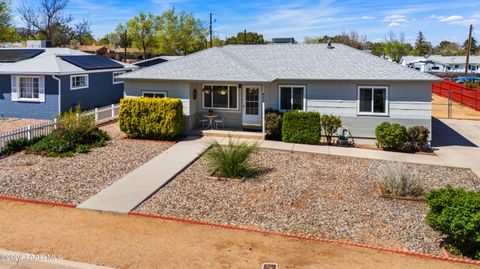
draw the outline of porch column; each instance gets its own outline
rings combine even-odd
[[[265,127],[265,96],[264,85],[262,85],[261,88],[261,101],[262,111],[261,115],[262,127],[262,133],[265,137],[266,132]]]

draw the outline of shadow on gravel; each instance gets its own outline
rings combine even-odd
[[[445,124],[437,118],[432,117],[432,147],[451,146],[457,146],[474,147],[478,147],[476,145],[456,131]]]

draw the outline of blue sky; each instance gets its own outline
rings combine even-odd
[[[118,23],[123,23],[140,12],[150,12],[158,14],[173,6],[180,10],[191,12],[199,19],[207,25],[210,12],[214,13],[215,22],[214,30],[222,39],[245,29],[261,33],[268,39],[275,37],[294,37],[299,41],[303,41],[305,36],[314,36],[333,35],[341,32],[354,30],[374,41],[383,40],[387,32],[404,33],[408,42],[413,42],[419,30],[422,30],[426,37],[435,44],[443,40],[462,42],[467,38],[468,24],[474,24],[474,36],[480,41],[480,0],[458,1],[447,0],[427,1],[394,0],[361,1],[357,0],[337,1],[330,0],[316,1],[299,0],[290,2],[274,0],[213,1],[209,0],[139,0],[135,1],[121,0],[70,0],[69,12],[78,20],[85,18],[91,20],[91,28],[95,37],[100,37],[107,33],[112,32]],[[12,0],[13,9],[23,0]],[[16,22],[21,23],[20,19],[16,15]],[[28,0],[33,3],[40,0]]]

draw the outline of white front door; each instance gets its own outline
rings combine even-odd
[[[256,86],[244,85],[243,88],[243,125],[261,125],[261,96],[260,87]]]

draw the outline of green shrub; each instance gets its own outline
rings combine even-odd
[[[405,164],[399,163],[389,163],[379,167],[379,174],[380,180],[377,184],[377,187],[381,194],[388,195],[393,195],[403,197],[418,197],[423,195],[424,193],[423,187],[422,187],[418,178],[418,174],[414,171],[408,168]]]
[[[282,116],[279,112],[273,111],[267,111],[265,115],[265,130],[266,134],[265,138],[268,140],[277,140],[281,141],[282,139]]]
[[[326,136],[327,142],[330,146],[332,143],[332,138],[335,133],[342,125],[342,123],[340,117],[332,115],[322,115],[321,118],[321,124],[323,131],[324,135]]]
[[[259,171],[258,169],[250,163],[248,159],[251,154],[257,151],[258,147],[257,143],[251,144],[244,142],[240,143],[236,143],[230,138],[227,146],[223,146],[216,142],[212,143],[212,148],[205,154],[209,160],[209,165],[212,171],[229,178],[243,178],[252,176]]]
[[[447,248],[454,254],[459,254],[476,259],[480,259],[480,193],[467,191],[460,188],[453,188],[449,186],[445,188],[430,191],[427,196],[427,203],[431,207],[426,217],[426,223],[446,237],[445,242]]]
[[[375,132],[377,142],[377,146],[389,150],[402,150],[407,139],[407,135],[405,127],[398,124],[392,124],[388,122],[384,122],[377,126]]]
[[[120,129],[130,137],[135,138],[163,139],[170,140],[175,139],[182,134],[183,126],[183,106],[180,99],[164,98],[127,98],[121,100],[119,116],[119,123]]]
[[[319,144],[321,135],[320,114],[317,112],[309,112],[293,111],[289,111],[284,113],[283,117],[282,128],[282,141],[292,143],[311,144]]]
[[[57,117],[57,122],[56,129],[51,133],[27,148],[27,152],[43,154],[50,156],[61,156],[59,157],[72,156],[75,152],[82,153],[89,152],[90,148],[103,146],[110,138],[107,132],[96,127],[95,124],[94,118],[90,116],[76,116],[81,113],[79,105],[73,110],[71,110]]]
[[[3,154],[6,155],[10,155],[23,150],[30,144],[30,141],[28,139],[24,138],[18,138],[20,139],[9,140],[5,145],[2,151]]]
[[[415,126],[407,129],[407,135],[406,148],[410,150],[411,151],[422,151],[428,148],[428,140],[430,132],[429,129],[423,126]]]

